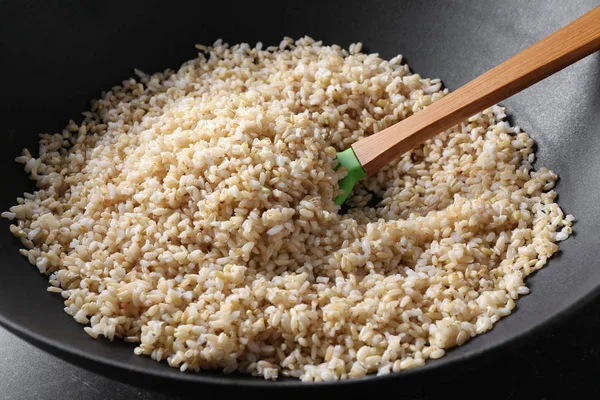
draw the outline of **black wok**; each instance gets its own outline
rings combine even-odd
[[[298,37],[307,34],[326,43],[345,45],[362,40],[367,51],[379,53],[387,59],[401,52],[413,70],[426,77],[440,77],[448,88],[454,89],[598,5],[598,0],[557,1],[457,1],[325,1],[244,2],[114,1],[13,1],[0,1],[0,75],[3,79],[0,99],[1,165],[5,182],[0,198],[0,210],[7,210],[23,192],[34,190],[21,167],[13,161],[23,147],[37,148],[37,133],[58,131],[88,108],[88,101],[129,76],[134,66],[149,73],[176,66],[195,56],[194,43],[210,43],[221,37],[232,43],[241,42],[275,44],[284,36]],[[382,377],[371,376],[342,383],[307,385],[291,379],[269,382],[256,378],[212,372],[184,373],[133,353],[132,345],[91,339],[75,321],[62,311],[62,298],[46,292],[47,280],[18,253],[20,243],[10,235],[7,221],[0,221],[0,324],[46,350],[78,364],[117,378],[145,384],[158,381],[178,385],[213,384],[279,387],[341,385],[387,382],[405,383],[473,366],[495,351],[527,340],[531,333],[561,319],[596,296],[600,289],[600,94],[600,54],[595,54],[504,102],[514,123],[528,131],[537,142],[537,164],[556,170],[561,179],[556,187],[563,210],[576,216],[575,235],[561,245],[560,253],[543,269],[527,280],[533,293],[520,299],[514,314],[500,321],[493,330],[423,367]]]

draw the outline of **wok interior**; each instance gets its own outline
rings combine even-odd
[[[196,2],[151,6],[141,1],[97,3],[74,7],[65,2],[53,4],[31,1],[0,5],[0,22],[6,39],[1,45],[4,61],[0,67],[4,80],[0,124],[5,141],[0,150],[6,184],[0,196],[0,210],[7,210],[23,192],[34,190],[21,167],[13,161],[23,147],[37,148],[37,133],[60,131],[70,119],[78,120],[90,101],[106,89],[131,76],[134,66],[148,73],[176,66],[195,56],[194,43],[210,44],[221,37],[233,44],[239,42],[277,44],[284,35],[296,38],[306,34],[325,43],[345,46],[361,40],[367,52],[377,52],[386,59],[402,53],[414,71],[425,77],[440,77],[448,88],[454,89],[591,9],[596,0],[565,4],[559,1],[533,1],[518,6],[490,1],[473,2],[441,1],[422,3],[403,1],[360,2],[287,2],[274,9],[252,3],[242,5]],[[538,163],[555,171],[561,177],[556,188],[562,209],[576,217],[573,237],[561,244],[560,251],[546,267],[528,280],[533,293],[518,300],[516,313],[498,323],[493,330],[450,352],[447,356],[415,371],[420,374],[505,343],[549,320],[592,295],[600,283],[599,259],[600,185],[600,112],[600,54],[595,54],[504,102],[510,117],[536,140]],[[47,280],[18,253],[19,243],[8,231],[8,221],[2,220],[0,234],[3,277],[0,281],[0,320],[42,344],[52,342],[55,351],[59,348],[141,372],[188,380],[259,380],[238,375],[226,376],[218,373],[184,374],[146,358],[134,356],[130,345],[91,340],[77,323],[62,311],[62,299],[45,291]]]

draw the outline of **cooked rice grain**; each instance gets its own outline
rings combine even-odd
[[[230,372],[238,370],[272,380],[283,374],[307,381],[333,380],[414,368],[485,331],[514,308],[516,298],[529,292],[523,280],[544,265],[570,233],[573,218],[563,214],[551,190],[558,176],[544,168],[533,170],[533,139],[506,121],[503,107],[492,107],[428,141],[356,187],[345,216],[333,202],[342,172],[333,169],[336,152],[421,110],[446,94],[439,79],[425,79],[411,72],[400,56],[388,61],[361,53],[361,44],[351,45],[349,51],[304,37],[295,42],[288,38],[275,47],[240,45],[231,47],[218,40],[212,47],[197,46],[201,53],[178,70],[149,75],[140,71],[93,102],[81,125],[71,121],[61,133],[41,135],[39,157],[26,150],[17,158],[38,187],[1,216],[15,221],[10,230],[26,246],[21,252],[49,278],[51,290],[65,297],[65,311],[83,325],[90,336],[138,342],[135,354],[144,354],[184,371],[217,368]]]

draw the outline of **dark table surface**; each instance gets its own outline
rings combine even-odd
[[[574,398],[587,399],[600,398],[600,344],[598,340],[600,329],[600,298],[558,324],[541,333],[533,335],[517,347],[511,347],[489,359],[484,366],[475,371],[467,370],[447,381],[438,381],[426,386],[412,387],[388,387],[382,390],[394,390],[394,398],[427,399],[452,398],[459,393],[461,399],[469,398],[486,399],[569,399]],[[206,397],[202,387],[190,396],[169,396],[167,387],[162,389],[166,394],[137,387],[109,379],[63,361],[34,347],[0,327],[0,399],[21,400],[69,399],[86,400],[106,399],[117,400],[132,400],[177,399]],[[352,387],[353,394],[359,392],[360,388]],[[286,393],[286,400],[295,393]]]

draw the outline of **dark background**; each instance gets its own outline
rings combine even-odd
[[[367,51],[381,51],[385,58],[402,52],[413,69],[424,76],[439,77],[452,90],[600,3],[596,0],[433,0],[393,2],[355,1],[349,9],[348,2],[286,1],[276,7],[286,18],[269,18],[274,2],[243,2],[244,10],[260,9],[258,22],[241,11],[231,19],[228,14],[194,13],[209,4],[218,9],[238,7],[238,3],[176,1],[0,0],[0,69],[3,79],[0,94],[0,132],[6,140],[0,148],[3,178],[7,179],[1,198],[0,211],[5,210],[26,188],[22,168],[10,161],[24,147],[36,144],[35,133],[60,130],[69,118],[77,118],[92,97],[130,75],[133,66],[150,73],[168,66],[174,67],[195,55],[194,42],[208,43],[219,37],[253,43],[276,31],[296,37],[309,32],[318,40],[331,30],[326,40],[347,46],[350,40],[365,40]],[[365,391],[368,397],[505,399],[598,398],[600,384],[599,299],[576,312],[570,306],[598,287],[600,253],[598,176],[600,132],[600,54],[596,54],[505,102],[510,115],[537,140],[540,164],[551,167],[560,174],[560,204],[576,215],[575,236],[561,246],[563,253],[529,281],[534,293],[519,300],[515,314],[497,324],[494,330],[437,362],[442,363],[474,349],[486,349],[484,357],[453,365],[426,382],[410,378],[324,388],[308,393],[303,388],[278,391],[277,397],[336,398]],[[157,390],[172,394],[181,390],[176,386],[160,386],[153,378],[139,383],[149,391],[101,377],[73,366],[35,348],[0,328],[0,399],[163,399],[179,397],[158,394]],[[17,325],[46,339],[61,340],[63,345],[84,355],[104,356],[112,360],[147,366],[148,361],[131,355],[131,349],[92,341],[61,311],[60,298],[45,293],[46,282],[17,254],[16,243],[8,233],[6,220],[0,225],[0,314]],[[548,319],[561,310],[562,321],[490,353],[486,350]],[[333,11],[337,8],[342,15],[353,15],[336,25],[323,9]],[[196,385],[193,398],[212,394],[206,386]],[[301,20],[303,6],[316,10],[308,22]],[[219,399],[233,391],[231,387],[218,388]],[[257,391],[246,389],[240,394],[253,398]],[[398,29],[411,35],[394,34]]]

